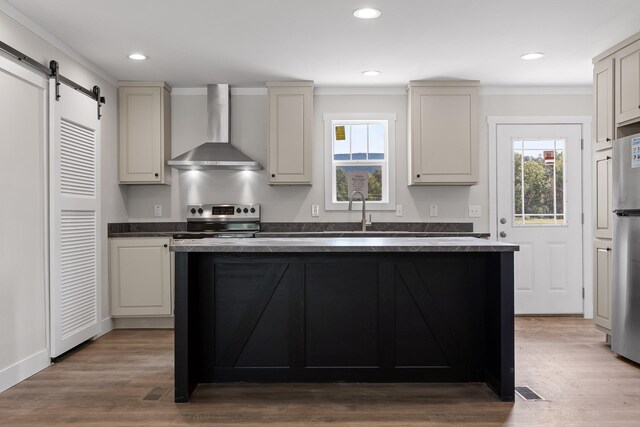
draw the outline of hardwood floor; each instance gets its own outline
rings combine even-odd
[[[566,317],[526,317],[516,319],[516,384],[529,386],[547,400],[541,401],[524,401],[516,396],[516,403],[503,403],[483,384],[240,384],[199,386],[190,404],[173,404],[173,332],[158,330],[120,330],[114,331],[70,354],[54,365],[0,394],[0,426],[48,425],[171,426],[178,425],[312,425],[333,424],[342,426],[497,425],[627,426],[640,424],[640,366],[616,357],[604,343],[604,335],[594,330],[591,320]]]

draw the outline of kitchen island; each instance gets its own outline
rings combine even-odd
[[[198,383],[233,382],[485,382],[504,401],[514,400],[513,255],[518,246],[469,237],[435,238],[282,238],[174,240],[170,250],[176,253],[175,356],[175,402],[187,402]]]

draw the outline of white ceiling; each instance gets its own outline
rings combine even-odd
[[[163,80],[175,87],[201,86],[206,83],[223,82],[242,87],[263,86],[266,80],[314,79],[316,86],[403,86],[410,80],[447,78],[480,80],[484,86],[570,86],[591,85],[592,57],[640,30],[640,0],[211,0],[7,0],[19,11],[118,80]],[[383,15],[376,20],[362,21],[351,16],[354,9],[365,6],[378,7]],[[538,61],[522,61],[519,56],[528,52],[543,52],[547,55]],[[143,62],[130,61],[126,56],[133,51],[143,52],[150,58]],[[370,69],[380,70],[383,74],[377,77],[365,77],[360,72]]]

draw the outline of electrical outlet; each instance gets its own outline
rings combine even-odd
[[[311,211],[311,216],[314,217],[319,217],[319,205],[317,204],[312,204]]]
[[[396,205],[396,210],[395,215],[399,217],[402,217],[403,215],[403,205]]]
[[[154,217],[161,217],[162,215],[162,206],[160,205],[154,205]]]
[[[429,213],[430,217],[437,217],[438,215],[438,205],[430,205],[430,208]]]
[[[472,218],[476,218],[481,217],[481,206],[479,205],[469,205],[468,208],[468,217]]]

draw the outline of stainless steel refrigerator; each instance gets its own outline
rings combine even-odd
[[[613,208],[615,213],[613,223],[612,282],[613,290],[612,337],[612,350],[617,353],[640,364],[640,133],[616,140],[613,144]]]

